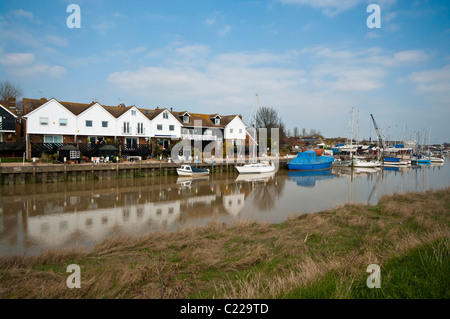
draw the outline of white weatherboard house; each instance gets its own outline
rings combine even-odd
[[[117,126],[117,121],[115,117],[102,106],[98,103],[96,103],[77,116],[77,122],[76,137],[87,136],[86,140],[88,140],[92,143],[95,143],[98,139],[98,137],[109,138],[113,138],[116,136]],[[87,141],[81,141],[84,143]],[[81,140],[78,138],[79,142]]]
[[[37,143],[95,143],[99,140],[111,140],[111,142],[120,143],[129,148],[133,148],[137,145],[147,145],[153,139],[159,142],[160,147],[165,148],[173,144],[171,140],[186,138],[193,141],[199,139],[205,143],[222,138],[226,141],[235,145],[244,144],[246,136],[246,126],[239,115],[222,116],[218,114],[206,114],[190,113],[186,111],[180,112],[175,112],[166,108],[158,108],[153,110],[121,105],[117,106],[104,106],[97,102],[87,104],[57,101],[53,98],[49,100],[43,99],[38,100],[24,99],[24,107],[27,141]],[[193,130],[200,124],[201,129]]]
[[[40,141],[44,143],[72,143],[77,130],[77,117],[64,106],[54,99],[51,99],[38,108],[34,110],[30,113],[23,116],[26,120],[26,131],[27,135],[37,137],[32,141]]]

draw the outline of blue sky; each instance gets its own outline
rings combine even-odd
[[[412,139],[431,130],[431,143],[450,142],[450,7],[448,1],[357,0],[238,0],[90,1],[41,1],[5,0],[0,2],[0,80],[7,79],[21,86],[27,98],[54,97],[59,100],[86,103],[96,100],[105,105],[125,104],[151,108],[166,106],[179,110],[208,113],[239,114],[247,121],[255,101],[255,94],[259,93],[259,105],[276,108],[290,131],[295,127],[319,130],[325,137],[348,136],[349,111],[355,107],[355,123],[359,110],[359,137],[376,139],[370,116],[372,112],[385,135],[401,140],[405,124],[407,138]],[[381,7],[381,29],[368,29],[366,22],[370,14],[365,9],[373,3]],[[66,22],[71,13],[65,11],[70,3],[79,5],[81,12],[81,28],[68,28]]]

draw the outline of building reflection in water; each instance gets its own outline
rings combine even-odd
[[[228,223],[234,220],[253,220],[272,223],[282,222],[292,215],[316,212],[348,203],[376,204],[381,196],[409,191],[422,191],[450,186],[450,165],[446,163],[440,166],[394,170],[368,169],[334,169],[311,173],[282,171],[276,173],[251,175],[225,174],[213,175],[202,178],[181,178],[174,176],[133,179],[121,179],[72,183],[0,186],[0,255],[32,255],[49,248],[72,247],[91,247],[103,239],[122,234],[133,236],[155,231],[171,231],[190,226],[203,225],[213,220]]]

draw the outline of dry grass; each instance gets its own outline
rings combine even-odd
[[[365,274],[366,267],[373,263],[380,264],[392,257],[401,255],[413,248],[449,236],[450,189],[416,194],[410,193],[382,198],[377,206],[349,205],[320,213],[292,217],[284,223],[275,225],[244,221],[229,225],[213,222],[204,226],[184,229],[174,233],[153,233],[137,238],[119,237],[102,242],[89,253],[78,251],[54,251],[32,258],[0,258],[0,298],[186,298],[190,297],[211,298],[278,298],[289,296],[290,292],[313,283],[327,274],[335,274],[336,289],[333,294],[333,298],[346,298],[355,280]],[[66,285],[68,274],[65,267],[73,263],[81,265],[81,289],[68,289]],[[441,251],[437,255],[446,253]]]

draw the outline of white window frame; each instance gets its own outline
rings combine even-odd
[[[131,115],[134,116],[136,115],[136,110],[131,110]]]
[[[168,113],[169,112],[163,112],[163,117],[164,119],[168,119],[169,118]]]
[[[68,123],[68,119],[66,118],[59,118],[59,126],[62,126],[67,127]]]
[[[130,126],[130,122],[123,122],[123,134],[130,134],[131,131]]]
[[[44,135],[44,143],[59,143],[63,143],[63,136],[61,135]],[[52,142],[46,142],[46,139],[51,137],[52,138]],[[61,139],[61,141],[59,142],[60,141],[55,142],[55,137],[57,137]]]
[[[157,124],[157,129],[158,131],[162,131],[163,129],[163,125],[161,124]]]
[[[90,128],[94,127],[93,126],[93,120],[85,120],[85,127]],[[89,121],[91,125],[89,127],[88,123]]]
[[[144,134],[144,123],[140,122],[138,123],[137,124],[137,134]]]
[[[40,125],[43,126],[48,126],[49,122],[49,118],[47,117],[40,117],[39,120]]]
[[[216,117],[215,120],[215,125],[220,125],[220,118]]]
[[[169,125],[169,131],[174,131],[175,129],[175,125]]]

